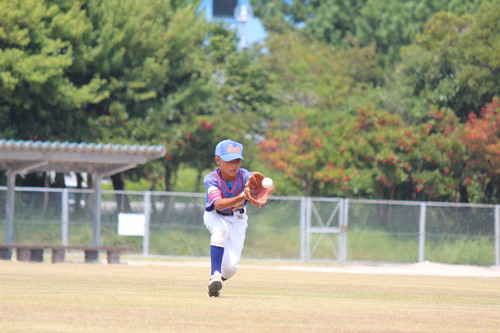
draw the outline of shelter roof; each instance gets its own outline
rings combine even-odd
[[[8,170],[12,172],[19,173],[32,171],[81,172],[97,173],[104,177],[133,168],[139,164],[143,164],[165,156],[166,150],[164,146],[154,145],[149,146],[141,145],[108,144],[96,143],[83,143],[52,141],[29,141],[0,139],[0,170]]]

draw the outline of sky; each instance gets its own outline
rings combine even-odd
[[[243,28],[241,23],[235,19],[225,18],[223,20],[229,22],[232,26],[237,27],[238,31],[238,35],[241,39],[242,30],[246,31],[246,41],[247,47],[255,43],[263,43],[266,36],[266,33],[262,24],[259,19],[253,17],[248,20],[244,29]],[[202,0],[201,8],[205,9],[207,20],[213,20],[212,11],[213,0]],[[238,0],[237,3],[239,5],[250,5],[248,0]],[[217,20],[221,20],[222,18],[216,18]]]

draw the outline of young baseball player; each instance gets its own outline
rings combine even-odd
[[[204,223],[211,235],[210,241],[211,275],[208,285],[208,296],[217,298],[225,280],[231,278],[237,271],[244,243],[247,226],[247,216],[245,210],[246,201],[244,192],[245,184],[252,173],[245,169],[240,167],[243,160],[243,144],[228,139],[218,143],[215,149],[215,162],[220,167],[205,176],[204,183],[207,191],[206,202],[206,209],[204,213]]]

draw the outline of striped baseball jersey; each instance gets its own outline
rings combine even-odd
[[[204,183],[207,191],[205,207],[206,205],[206,211],[214,211],[214,201],[218,199],[227,198],[232,198],[238,196],[243,190],[248,179],[252,173],[246,169],[240,168],[232,183],[226,182],[222,177],[219,169],[214,170],[205,176]],[[244,207],[244,205],[237,207],[233,207],[226,209],[220,212],[227,214],[232,214],[234,210],[240,209]]]

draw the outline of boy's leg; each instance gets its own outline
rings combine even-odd
[[[214,213],[210,213],[206,212],[204,215],[204,223],[211,234],[210,244],[211,244],[210,250],[211,262],[211,276],[208,285],[208,296],[213,297],[218,297],[220,289],[222,289],[222,278],[221,274],[222,268],[222,262],[225,250],[224,246],[228,235],[228,227],[225,221],[219,216]]]
[[[222,262],[222,272],[223,279],[228,279],[235,275],[238,269],[239,263],[244,245],[246,230],[248,225],[247,220],[247,216],[245,215],[244,220],[240,220],[236,222],[230,224],[229,232],[229,236],[226,242],[226,244]]]
[[[211,245],[210,249],[211,263],[211,275],[215,275],[215,272],[219,272],[219,274],[222,270],[222,261],[224,253],[224,247],[222,247]]]
[[[219,293],[222,288],[222,282],[223,280],[220,272],[223,270],[221,268],[222,264],[222,260],[224,252],[224,248],[212,245],[210,251],[211,257],[211,275],[210,280],[208,284],[208,297],[217,297],[220,295]]]

